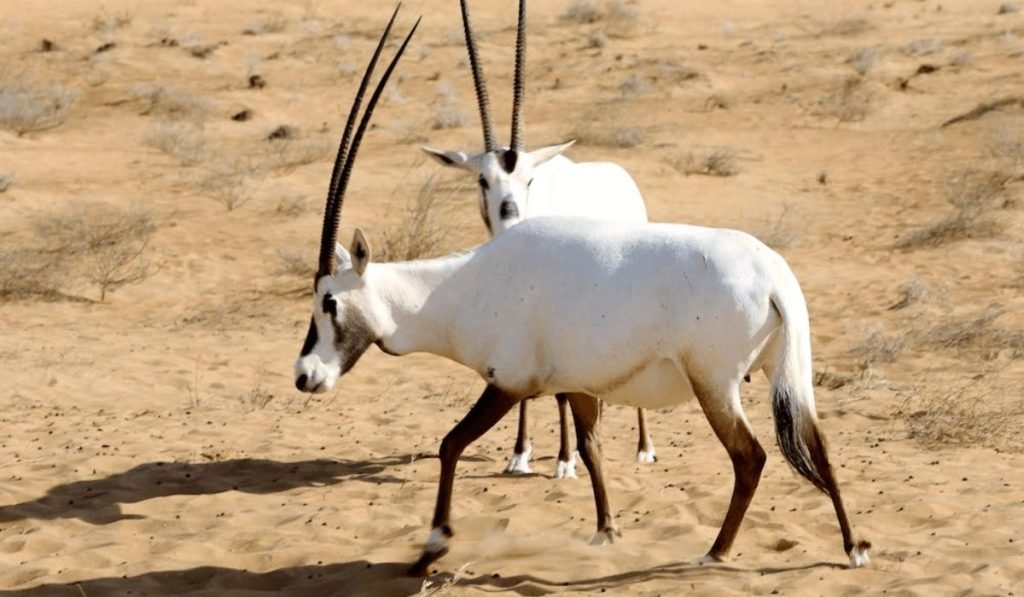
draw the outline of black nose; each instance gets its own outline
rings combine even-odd
[[[308,379],[306,374],[301,374],[296,380],[295,384],[296,388],[300,391],[306,391],[306,386]]]

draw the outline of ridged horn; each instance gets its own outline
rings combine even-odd
[[[519,0],[519,9],[514,80],[514,89],[511,138],[511,149],[521,153],[524,149],[523,120],[522,116],[525,87],[526,31],[526,0]]]
[[[485,80],[480,63],[474,34],[472,28],[467,0],[460,0],[465,39],[472,72],[484,137],[485,151],[490,152],[498,149],[495,139],[489,107],[489,103]]]

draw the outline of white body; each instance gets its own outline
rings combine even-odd
[[[361,277],[350,268],[318,283],[318,299],[329,292],[360,311],[380,347],[391,353],[431,352],[467,365],[490,383],[523,396],[578,391],[615,403],[650,408],[673,406],[692,396],[694,384],[739,384],[744,375],[765,363],[779,365],[778,354],[764,362],[766,346],[783,324],[777,309],[785,310],[795,343],[794,364],[810,372],[810,346],[806,308],[797,282],[783,258],[754,238],[738,231],[669,224],[628,225],[576,218],[538,218],[522,223],[479,249],[463,255],[408,263],[368,264]],[[334,336],[329,316],[314,308],[314,321],[322,341],[297,362],[297,375],[306,374],[318,392],[331,389],[351,355],[341,355],[324,339]]]

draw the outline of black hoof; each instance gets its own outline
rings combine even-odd
[[[428,576],[430,565],[448,553],[448,548],[445,547],[436,552],[424,552],[417,561],[410,568],[408,572],[410,576],[422,577]]]

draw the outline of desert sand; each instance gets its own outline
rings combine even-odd
[[[634,411],[611,406],[602,424],[609,492],[624,538],[611,546],[590,546],[595,516],[589,480],[552,480],[557,442],[555,401],[544,397],[533,403],[534,475],[502,476],[516,426],[511,416],[465,452],[456,481],[453,548],[426,580],[404,576],[426,537],[435,498],[439,440],[468,409],[484,383],[455,364],[425,354],[393,358],[373,348],[332,393],[310,397],[294,390],[291,369],[308,325],[310,281],[333,150],[359,76],[392,6],[386,3],[248,0],[80,1],[2,0],[0,7],[0,107],[10,86],[59,84],[75,102],[43,131],[0,130],[0,235],[7,295],[0,297],[0,584],[4,595],[270,595],[549,594],[1020,595],[1024,590],[1024,458],[1020,436],[1024,374],[1024,177],[1024,18],[1018,2],[964,0],[597,2],[597,21],[585,22],[566,0],[531,3],[526,123],[528,147],[579,138],[570,158],[617,160],[637,178],[653,220],[738,228],[755,234],[785,255],[801,281],[811,312],[819,410],[855,530],[874,543],[870,567],[849,570],[830,502],[787,468],[774,443],[767,382],[758,376],[744,390],[745,409],[770,458],[728,564],[697,567],[717,532],[733,485],[730,463],[695,403],[650,416],[658,463],[636,465]],[[365,140],[344,208],[342,239],[360,225],[380,248],[401,236],[418,193],[437,198],[425,227],[432,253],[468,248],[485,240],[472,181],[428,163],[419,146],[477,150],[481,140],[456,3],[409,0],[396,30],[425,17]],[[144,281],[101,291],[88,275],[89,249],[53,251],[61,235],[83,239],[98,212],[140,215],[146,232]],[[507,138],[515,28],[513,2],[473,2],[499,134]],[[16,270],[14,254],[49,259],[43,270]]]

